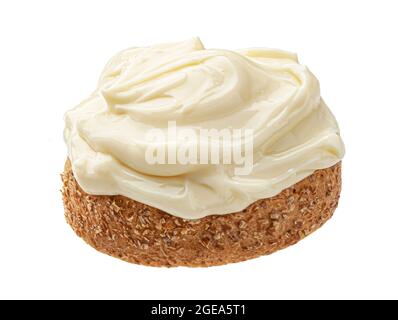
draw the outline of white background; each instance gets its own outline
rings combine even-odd
[[[396,1],[281,1],[203,1],[115,1],[0,1],[0,198],[0,298],[102,298],[165,299],[370,298],[398,298],[398,197],[397,193],[398,139],[398,25]],[[298,52],[300,60],[320,79],[322,95],[338,119],[347,151],[343,164],[343,190],[340,204],[332,220],[318,231],[298,244],[273,255],[237,264],[205,269],[174,268],[162,269],[132,265],[96,252],[76,236],[64,220],[60,188],[60,176],[66,155],[62,134],[64,113],[90,94],[105,63],[113,54],[126,47],[151,45],[160,42],[177,41],[199,35],[205,46],[231,49],[254,46],[274,47]]]

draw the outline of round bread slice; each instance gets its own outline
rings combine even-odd
[[[341,162],[332,167],[316,171],[311,175],[273,197],[256,201],[241,212],[222,215],[214,215],[195,220],[187,220],[173,216],[161,210],[123,196],[89,195],[81,189],[74,177],[69,160],[67,160],[62,178],[63,182],[63,197],[66,220],[77,234],[98,251],[129,262],[143,265],[172,267],[176,266],[205,267],[238,262],[269,254],[294,244],[320,227],[331,217],[338,204],[341,187]]]

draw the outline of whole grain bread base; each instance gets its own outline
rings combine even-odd
[[[73,176],[70,161],[67,160],[62,177],[63,185],[62,189],[66,220],[77,234],[98,251],[129,262],[143,265],[172,267],[176,266],[205,267],[238,262],[269,254],[296,243],[323,225],[332,215],[337,206],[341,189],[341,162],[329,168],[315,171],[313,174],[271,198],[259,200],[240,212],[223,215],[214,215],[195,220],[187,220],[173,216],[161,210],[123,196],[89,195],[82,190]]]

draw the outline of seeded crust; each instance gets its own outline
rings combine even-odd
[[[176,266],[205,267],[242,261],[269,254],[294,244],[320,227],[331,217],[338,204],[341,187],[341,162],[330,168],[318,170],[310,176],[283,191],[274,197],[257,201],[240,212],[224,215],[215,215],[196,220],[185,220],[168,214],[160,210],[122,196],[107,196],[89,195],[82,190],[73,176],[69,160],[67,160],[62,178],[64,184],[62,189],[66,220],[77,234],[93,247],[102,252],[129,262],[143,265],[172,267]]]

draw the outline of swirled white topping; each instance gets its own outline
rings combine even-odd
[[[65,138],[74,175],[82,189],[89,194],[108,195],[122,195],[163,210],[173,215],[188,219],[200,218],[212,214],[226,214],[239,211],[259,199],[270,197],[310,175],[316,170],[329,167],[337,163],[344,156],[344,148],[336,121],[321,98],[318,81],[305,66],[299,65],[296,55],[284,51],[257,48],[234,51],[214,49],[205,49],[199,39],[194,38],[180,43],[163,44],[145,48],[133,48],[123,51],[112,58],[103,71],[96,90],[89,98],[66,114]],[[145,137],[149,129],[166,130],[170,121],[175,121],[177,128],[208,129],[251,129],[253,133],[253,167],[248,175],[236,176],[233,164],[150,164],[145,157],[148,142]]]

